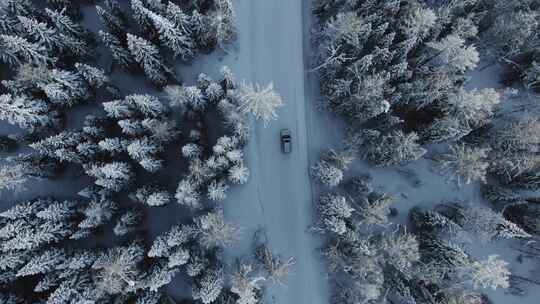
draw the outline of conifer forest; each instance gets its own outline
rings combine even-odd
[[[540,0],[0,0],[0,304],[540,304]]]

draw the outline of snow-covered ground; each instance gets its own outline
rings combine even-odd
[[[268,289],[267,298],[271,303],[311,304],[328,303],[328,291],[323,264],[317,252],[319,240],[307,230],[312,222],[312,187],[308,174],[309,163],[317,156],[322,141],[330,148],[341,135],[332,135],[332,129],[324,128],[335,126],[324,119],[331,119],[316,112],[314,99],[317,91],[310,77],[306,83],[308,58],[303,54],[309,31],[309,1],[273,0],[238,0],[236,4],[239,33],[237,48],[223,59],[223,63],[229,65],[237,77],[264,84],[274,82],[275,88],[283,97],[285,105],[279,112],[279,118],[266,127],[258,123],[254,128],[252,138],[245,152],[248,165],[251,170],[251,180],[247,185],[233,188],[226,202],[225,211],[228,219],[243,227],[243,237],[240,244],[228,252],[229,257],[244,256],[250,252],[254,231],[261,227],[266,231],[270,249],[286,257],[294,256],[296,260],[292,273],[285,285]],[[286,155],[281,153],[279,133],[282,128],[291,129],[293,139],[293,153]],[[304,53],[309,54],[309,49]]]

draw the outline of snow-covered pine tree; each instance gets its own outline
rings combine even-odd
[[[463,281],[471,285],[475,289],[490,288],[494,290],[500,288],[507,289],[510,285],[509,281],[511,273],[507,266],[510,264],[502,260],[496,255],[490,255],[486,260],[478,261],[474,261],[459,271]]]
[[[99,256],[92,266],[92,268],[96,273],[96,287],[108,294],[120,294],[130,292],[134,292],[140,284],[142,272],[141,266],[144,256],[144,251],[141,244],[133,243],[125,247],[114,247]]]
[[[467,242],[469,238],[461,227],[456,223],[447,217],[434,210],[424,210],[418,207],[414,207],[409,211],[409,216],[414,226],[415,233],[419,239],[432,239],[430,238],[444,239],[460,243]]]
[[[232,0],[214,0],[215,10],[211,14],[211,18],[212,22],[211,25],[214,32],[215,30],[215,35],[217,44],[220,48],[225,49],[229,43],[235,39],[237,32],[235,25],[235,15],[234,6]]]
[[[40,100],[36,100],[24,95],[16,96],[9,94],[0,95],[0,119],[5,120],[11,124],[17,125],[21,128],[30,132],[42,131],[48,128],[53,127],[59,124],[58,118],[55,112],[50,109],[46,102]]]
[[[102,41],[109,49],[111,53],[114,63],[125,69],[132,69],[136,64],[134,57],[131,54],[127,47],[124,47],[119,39],[115,36],[109,33],[100,30],[99,35]]]
[[[168,257],[168,262],[167,264],[168,268],[174,268],[180,266],[182,266],[188,263],[190,257],[190,253],[189,250],[182,247],[178,247],[172,250],[172,251]]]
[[[59,266],[65,259],[65,253],[60,249],[54,248],[49,250],[45,250],[42,254],[32,257],[17,273],[17,277],[31,276],[43,273],[49,272]]]
[[[44,79],[43,82],[38,82],[37,85],[46,95],[51,102],[66,107],[72,106],[77,103],[90,97],[88,85],[82,77],[77,73],[65,70],[54,69],[50,71],[48,79]]]
[[[85,206],[81,210],[83,218],[78,224],[79,231],[75,234],[70,237],[73,239],[78,239],[83,236],[88,234],[97,228],[108,222],[112,219],[118,208],[116,204],[109,199],[105,198],[94,198]]]
[[[498,153],[502,154],[501,157],[518,153],[524,153],[535,152],[540,143],[540,121],[537,117],[527,114],[517,119],[509,119],[499,127],[494,129],[492,134],[490,134],[490,144]]]
[[[147,8],[145,7],[146,1],[140,0],[131,0],[131,4],[132,16],[136,22],[137,26],[141,31],[143,33],[147,36],[151,38],[155,38],[156,34],[154,27],[152,26],[152,22],[146,13]]]
[[[219,269],[214,269],[206,269],[202,277],[197,280],[196,285],[193,289],[193,299],[198,300],[205,304],[209,304],[215,301],[219,296],[224,286],[224,279],[223,270]]]
[[[194,181],[189,178],[183,178],[179,183],[175,195],[175,197],[178,203],[186,206],[193,209],[198,209],[202,207],[200,200],[201,194],[200,194],[197,186]]]
[[[255,257],[257,261],[262,267],[266,273],[267,277],[274,283],[284,285],[287,278],[291,273],[293,267],[296,262],[294,257],[284,258],[271,251],[266,245],[267,244],[263,243],[258,246],[255,250]]]
[[[191,35],[192,33],[192,25],[191,16],[184,12],[181,7],[173,2],[169,1],[167,5],[166,12],[165,16],[175,24],[185,33]]]
[[[329,187],[334,187],[338,185],[343,179],[344,175],[344,171],[348,169],[349,166],[354,159],[353,154],[349,151],[343,151],[337,152],[333,150],[326,151],[328,152],[323,153],[319,161],[311,169],[311,175],[325,185]]]
[[[146,288],[153,292],[157,292],[163,287],[169,284],[174,278],[178,274],[179,270],[178,268],[170,268],[165,265],[157,263],[152,266],[148,272],[148,274],[145,278],[144,284],[145,288]]]
[[[213,28],[213,22],[210,16],[207,15],[196,9],[194,9],[191,14],[190,19],[192,26],[192,35],[197,45],[201,49],[206,50],[210,50],[214,48],[217,44],[217,40],[215,28]]]
[[[187,86],[169,85],[164,88],[164,91],[171,107],[178,107],[183,112],[188,110],[197,111],[202,111],[206,108],[208,101],[203,94],[200,88],[193,86]]]
[[[218,180],[213,180],[208,186],[207,192],[207,196],[210,200],[218,202],[223,201],[226,199],[227,195],[227,191],[229,187],[225,182],[224,180],[216,181]]]
[[[48,206],[44,208],[36,213],[36,217],[46,220],[57,221],[61,221],[68,220],[74,217],[74,210],[76,210],[80,207],[78,202],[74,201],[50,201]]]
[[[39,65],[48,63],[53,61],[48,55],[44,46],[29,41],[21,37],[12,35],[6,35],[2,34],[0,37],[0,61],[1,61],[12,66],[16,66],[25,63]]]
[[[127,152],[127,147],[129,143],[129,141],[118,137],[113,137],[115,138],[106,138],[98,142],[98,146],[99,150],[108,152],[111,156],[116,156]]]
[[[194,43],[190,35],[180,27],[165,17],[143,8],[144,12],[152,22],[154,26],[158,31],[161,44],[171,50],[175,57],[180,56],[184,60],[190,60],[194,55]]]
[[[64,54],[74,56],[86,56],[89,51],[89,46],[86,41],[69,33],[65,34],[54,27],[49,27],[45,22],[40,22],[35,19],[22,16],[18,16],[19,24],[22,30],[23,36],[33,42],[45,47],[50,57],[55,57],[61,54]]]
[[[164,86],[167,81],[167,71],[161,55],[158,48],[150,42],[144,39],[131,34],[127,34],[127,38],[128,48],[135,61],[141,66],[149,80],[154,84],[158,86]]]
[[[40,22],[33,18],[29,18],[22,16],[18,16],[19,25],[23,34],[26,38],[31,40],[35,43],[42,45],[51,53],[53,54],[64,49],[66,41],[53,29],[48,26],[45,22]]]
[[[25,189],[25,185],[29,180],[30,178],[27,172],[27,167],[22,165],[13,166],[11,165],[4,165],[0,167],[0,191],[15,191],[17,192]]]
[[[277,118],[277,109],[284,105],[281,96],[274,90],[272,82],[264,88],[262,88],[257,84],[250,84],[243,82],[238,93],[239,105],[238,110],[243,113],[251,113],[255,118],[263,121],[266,126],[271,121]]]
[[[197,232],[195,228],[189,225],[175,225],[167,232],[157,237],[154,241],[148,253],[148,256],[154,258],[163,257],[167,257],[167,258],[188,246],[192,239],[193,239],[197,236]]]
[[[169,143],[177,139],[179,134],[180,134],[180,130],[178,129],[176,121],[172,119],[165,119],[166,115],[160,115],[160,118],[145,118],[141,123],[142,126],[149,135],[148,136],[153,140],[163,144]]]
[[[224,95],[224,91],[220,84],[216,83],[217,82],[212,82],[207,86],[205,90],[205,94],[209,100],[211,102],[215,103],[219,101],[223,96]]]
[[[408,16],[404,21],[403,30],[407,37],[414,37],[415,40],[420,41],[425,38],[429,34],[430,30],[434,27],[437,21],[437,15],[433,10],[428,8],[418,7],[418,8],[410,10]]]
[[[86,139],[83,133],[79,132],[64,131],[57,134],[30,144],[30,147],[37,151],[39,154],[62,161],[81,163],[85,162],[92,158],[93,154],[83,154],[81,149],[81,144],[85,143]]]
[[[481,34],[481,44],[495,60],[504,58],[510,60],[521,57],[526,54],[534,53],[535,46],[539,42],[538,38],[535,34],[535,30],[538,25],[538,9],[533,9],[528,2],[524,3],[520,3],[516,1],[510,1],[506,3],[501,3],[501,1],[494,1],[484,6],[483,14],[486,14],[486,18],[483,18],[485,29]]]
[[[356,209],[359,216],[358,223],[366,225],[383,225],[388,223],[388,217],[390,214],[390,207],[394,200],[392,197],[386,194],[381,194],[373,192],[363,197],[357,197],[352,203],[357,206]]]
[[[207,248],[222,247],[226,247],[230,246],[236,242],[240,233],[240,228],[233,224],[225,222],[225,220],[222,209],[218,209],[214,211],[196,218],[195,220],[198,236],[198,240],[202,246]]]
[[[30,15],[35,11],[35,7],[32,4],[30,0],[5,0],[7,1],[2,1],[0,4],[0,12],[3,14],[10,15]]]
[[[201,158],[203,150],[203,149],[200,145],[193,143],[188,143],[183,146],[181,150],[182,154],[182,156],[188,159],[197,159]]]
[[[469,147],[462,144],[458,144],[450,146],[450,153],[437,156],[437,161],[444,174],[447,174],[449,180],[456,183],[459,187],[462,183],[469,184],[476,181],[484,183],[486,182],[487,174],[489,163],[486,158],[490,149]]]
[[[239,297],[237,301],[238,304],[255,304],[259,303],[260,299],[260,294],[259,290],[262,288],[261,283],[267,279],[263,276],[255,273],[254,268],[251,264],[244,263],[240,263],[237,270],[231,275],[231,291]]]
[[[86,42],[90,39],[89,36],[91,36],[90,32],[72,19],[71,17],[67,15],[65,10],[62,9],[58,10],[52,10],[48,8],[45,8],[45,12],[48,18],[50,19],[53,26],[58,32],[66,36],[72,37],[80,42],[84,41]]]
[[[19,93],[29,92],[40,96],[44,94],[49,101],[62,107],[69,107],[79,102],[87,100],[91,97],[89,85],[80,73],[74,71],[52,68],[52,69],[44,65],[24,65],[19,67],[15,75],[13,80],[2,82],[13,92],[21,92]]]
[[[162,160],[158,159],[157,156],[158,153],[163,151],[163,147],[157,143],[147,138],[143,137],[144,138],[133,140],[127,147],[127,152],[131,158],[138,162],[143,168],[150,172],[155,172],[162,167]]]
[[[124,18],[120,9],[118,2],[114,1],[106,1],[103,7],[99,5],[96,5],[96,11],[102,23],[114,34],[119,36],[125,33],[127,30]]]
[[[61,242],[73,237],[78,233],[76,229],[94,229],[106,223],[111,217],[102,215],[111,213],[103,210],[109,210],[100,207],[104,205],[96,205],[94,208],[92,204],[87,206],[73,201],[59,201],[52,198],[44,198],[21,203],[7,210],[0,214],[1,218],[5,219],[0,230],[3,236],[2,241],[0,246],[2,251],[20,250],[24,251],[31,250],[36,250],[50,244]],[[77,228],[77,223],[79,223],[80,228]]]
[[[406,275],[413,275],[415,271],[415,267],[420,260],[419,243],[415,235],[408,233],[403,229],[401,229],[389,234],[384,234],[384,233],[377,238],[374,245],[377,249],[383,264],[392,265],[396,269]]]
[[[496,105],[500,103],[500,94],[493,89],[487,89],[467,91],[463,89],[461,89],[456,92],[449,95],[447,104],[443,106],[443,112],[448,116],[454,117],[463,125],[472,130],[476,129],[490,122]]]
[[[224,66],[220,69],[220,73],[222,77],[221,83],[223,87],[227,90],[231,90],[236,88],[236,80],[234,75],[231,70],[228,66]]]
[[[168,192],[155,185],[146,185],[140,188],[139,188],[133,193],[130,196],[131,199],[137,202],[145,204],[149,206],[163,206],[168,204],[172,199],[172,195]]]
[[[505,219],[503,214],[494,211],[487,207],[467,207],[458,203],[453,204],[447,204],[440,206],[438,211],[451,219],[459,225],[473,236],[483,241],[490,241],[498,239],[510,239],[514,238],[521,239],[527,239],[532,236],[526,232],[517,225]]]
[[[90,176],[96,178],[95,183],[97,185],[117,192],[121,190],[126,188],[132,181],[133,175],[131,167],[128,163],[122,162],[112,162],[110,163],[102,163],[90,164],[85,166],[85,172]]]
[[[238,164],[231,167],[230,167],[228,176],[228,180],[233,183],[236,184],[244,184],[248,182],[249,177],[250,173],[248,168],[242,164]]]
[[[102,69],[94,67],[90,65],[82,63],[75,63],[75,67],[80,76],[84,79],[91,88],[97,89],[102,87],[109,82],[109,78]]]
[[[125,97],[125,102],[146,117],[154,118],[158,118],[166,114],[167,114],[168,110],[164,104],[156,97],[151,95],[145,94],[133,94]]]
[[[399,130],[388,133],[383,133],[376,130],[368,129],[362,131],[351,139],[354,148],[358,149],[360,155],[374,165],[383,167],[395,165],[403,165],[418,159],[424,155],[427,151],[418,144],[418,135],[413,132],[406,134]]]
[[[6,190],[7,191],[19,191],[25,189],[25,183],[33,179],[52,178],[57,176],[58,167],[56,163],[50,159],[32,154],[21,154],[19,155],[5,158],[3,163],[0,167],[0,191]]]
[[[109,117],[116,119],[139,118],[160,118],[164,116],[168,113],[168,109],[160,101],[157,97],[146,94],[134,94],[126,96],[123,100],[115,100],[103,103],[104,109]]]
[[[320,228],[324,230],[338,235],[342,235],[346,233],[348,229],[347,225],[348,223],[348,219],[351,217],[354,210],[344,196],[333,194],[324,194],[320,196],[317,208],[320,218]]]
[[[453,71],[462,73],[475,68],[480,60],[478,52],[474,46],[467,45],[465,40],[455,35],[449,35],[438,41],[426,43],[427,47],[431,48],[432,52],[429,56],[428,62],[435,62],[439,68],[447,68]]]

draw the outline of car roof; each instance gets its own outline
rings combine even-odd
[[[282,134],[280,135],[290,135],[291,133],[289,129],[282,129],[280,133]]]

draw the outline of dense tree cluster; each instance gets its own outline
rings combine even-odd
[[[316,2],[314,12],[318,19],[314,38],[318,46],[318,64],[315,68],[320,77],[322,94],[326,108],[348,119],[353,127],[353,138],[363,138],[357,141],[359,154],[376,165],[385,166],[408,163],[419,158],[424,154],[420,144],[458,140],[491,122],[494,107],[500,102],[500,96],[494,89],[488,89],[468,91],[463,88],[467,72],[475,68],[479,61],[479,53],[473,44],[476,37],[481,19],[476,7],[480,1],[446,1],[435,3],[428,1],[329,1],[321,0]]]
[[[539,199],[536,192],[526,191],[521,191],[517,188],[509,188],[504,186],[487,184],[482,187],[484,197],[492,203],[494,207],[501,211],[498,217],[502,216],[504,221],[510,224],[515,228],[519,229],[521,235],[528,235],[527,239],[536,239],[540,234],[540,214]],[[534,261],[540,255],[540,249],[534,240],[526,243],[518,248],[525,258],[533,258]],[[520,283],[530,284],[528,283],[535,283],[534,277],[532,281],[526,277],[516,277],[517,281],[516,283],[518,290],[523,288],[519,287]],[[510,225],[505,225],[508,229]],[[511,229],[515,231],[519,230]]]
[[[175,273],[184,269],[191,282],[193,298],[205,304],[214,303],[226,303],[255,304],[262,303],[262,290],[267,281],[283,284],[295,262],[293,258],[285,259],[269,250],[266,239],[262,231],[258,231],[254,237],[255,260],[238,260],[232,272],[227,274],[223,260],[222,253],[223,248],[235,242],[239,236],[240,230],[235,225],[225,222],[222,209],[214,208],[194,219],[193,223],[174,226],[167,232],[157,237],[150,249],[148,256],[159,261],[167,271]]]
[[[320,198],[317,208],[319,219],[314,229],[327,235],[327,242],[323,249],[323,254],[327,259],[332,282],[335,287],[332,293],[334,303],[378,303],[387,301],[391,303],[478,303],[482,298],[480,288],[508,288],[510,273],[507,263],[493,255],[484,260],[475,260],[463,249],[462,244],[467,241],[469,236],[483,236],[487,241],[496,238],[531,238],[529,234],[497,213],[488,208],[467,208],[460,204],[442,205],[436,211],[415,209],[411,210],[411,219],[414,225],[413,233],[408,232],[405,227],[390,223],[392,198],[376,192],[372,189],[368,176],[352,177],[335,192],[323,194]]]
[[[124,11],[117,0],[109,0],[96,6],[97,12],[106,29],[99,32],[100,39],[110,50],[114,63],[121,68],[132,70],[141,69],[149,80],[154,84],[160,87],[175,79],[175,74],[166,61],[177,58],[187,61],[194,58],[200,53],[207,53],[217,47],[224,48],[235,38],[236,34],[233,5],[231,0],[196,1],[179,3],[171,1],[166,2],[147,0],[130,0],[129,11]]]
[[[452,145],[448,153],[444,153],[435,157],[442,170],[446,172],[451,179],[459,184],[477,181],[482,183],[483,197],[492,203],[495,208],[503,211],[504,217],[510,220],[509,224],[515,223],[528,233],[536,234],[534,227],[536,221],[532,219],[536,209],[536,195],[529,193],[539,189],[539,172],[538,149],[540,142],[538,137],[540,124],[537,117],[527,114],[515,116],[504,116],[484,127],[482,131],[463,143]],[[491,211],[488,209],[476,211],[487,214]]]
[[[313,36],[317,59],[313,69],[319,76],[323,105],[331,111],[345,118],[349,127],[345,149],[355,152],[372,166],[392,167],[405,165],[424,156],[433,161],[435,170],[457,185],[481,184],[484,198],[494,204],[488,207],[480,202],[443,203],[430,210],[413,208],[410,214],[414,236],[401,227],[388,234],[369,227],[375,225],[389,227],[390,198],[373,193],[366,182],[359,178],[343,183],[345,166],[328,152],[312,168],[312,176],[327,186],[336,188],[336,193],[324,194],[319,199],[316,230],[330,234],[330,239],[324,253],[328,260],[334,283],[335,303],[473,303],[484,303],[480,288],[506,288],[518,278],[529,283],[538,283],[510,273],[508,264],[493,255],[477,262],[465,250],[465,245],[475,239],[486,242],[508,239],[516,240],[525,256],[537,257],[540,252],[534,241],[539,232],[538,209],[539,161],[538,118],[536,112],[526,113],[538,97],[531,91],[540,89],[539,27],[540,2],[534,0],[518,1],[401,1],[335,1],[319,0],[314,3],[313,12],[317,19]],[[525,89],[521,94],[515,89],[497,90],[489,88],[468,89],[469,73],[477,68],[481,57],[484,63],[494,62],[505,67],[502,83]],[[393,253],[402,253],[402,263],[396,263],[376,246],[377,242],[388,243],[403,241]],[[512,103],[514,96],[526,95],[531,102],[521,108]]]
[[[31,180],[37,180],[46,178],[51,179],[56,178],[59,174],[62,168],[54,160],[34,154],[19,154],[21,155],[10,157],[6,157],[0,167],[0,191],[12,191],[19,192],[25,189],[25,184]]]
[[[94,45],[92,34],[66,14],[65,10],[48,8],[43,11],[38,10],[28,1],[7,1],[0,8],[2,23],[0,27],[0,62],[7,65],[13,75],[12,79],[1,81],[5,89],[0,96],[0,118],[31,133],[42,133],[62,127],[62,111],[78,103],[91,101],[100,88],[111,88],[107,77],[102,70],[84,62],[90,58]]]
[[[245,184],[250,176],[243,158],[243,149],[249,138],[249,114],[267,123],[276,117],[276,110],[283,102],[270,83],[266,88],[245,82],[238,85],[230,69],[224,66],[217,81],[201,73],[196,84],[191,86],[180,82],[172,67],[174,60],[188,61],[217,48],[226,49],[236,36],[234,7],[231,0],[186,1],[134,0],[124,3],[114,0],[106,0],[93,3],[104,30],[94,33],[84,29],[78,22],[81,17],[81,1],[49,0],[35,7],[31,1],[7,0],[0,3],[0,63],[9,70],[0,90],[0,118],[25,130],[23,135],[1,136],[0,151],[11,152],[17,148],[17,143],[28,144],[32,152],[4,158],[0,168],[0,191],[22,191],[30,180],[62,177],[66,168],[88,175],[94,182],[81,190],[77,199],[36,198],[27,202],[17,202],[0,214],[0,286],[2,303],[118,303],[151,304],[171,302],[162,290],[179,274],[185,274],[192,286],[192,299],[198,303],[261,303],[262,284],[267,278],[282,279],[293,262],[282,260],[267,250],[258,266],[243,261],[231,275],[226,269],[221,257],[223,248],[233,245],[239,236],[240,228],[226,221],[220,205],[232,184]],[[115,65],[131,72],[142,72],[150,82],[163,90],[158,96],[141,93],[124,95],[113,85],[106,68],[98,67],[95,48],[100,43],[104,44]],[[175,199],[189,216],[148,244],[140,238],[146,228],[145,215],[153,207],[165,206]],[[99,112],[87,116],[74,127],[66,128],[64,123],[72,107],[95,100],[100,100]],[[176,159],[187,161],[187,173],[181,173],[175,193],[170,184],[160,182],[172,153]],[[208,123],[216,114],[221,118],[222,125]],[[126,198],[137,204],[126,204]]]
[[[443,296],[447,298],[456,297],[466,297],[468,292],[464,288],[478,289],[483,288],[509,288],[510,272],[506,263],[494,255],[490,255],[486,260],[474,261],[465,251],[458,238],[459,234],[457,227],[464,229],[477,228],[468,221],[474,221],[475,214],[466,219],[460,219],[461,222],[457,225],[451,219],[436,211],[426,210],[416,208],[411,211],[411,219],[415,227],[415,231],[420,242],[420,251],[426,274],[432,279],[433,284],[443,292]],[[485,233],[499,233],[497,221],[505,220],[494,214],[490,217],[486,217],[486,224],[478,229],[486,229]],[[448,277],[439,275],[446,272]],[[470,212],[466,209],[460,209],[465,212]]]
[[[507,68],[505,76],[505,80],[507,84],[518,83],[530,89],[539,90],[540,86],[539,61],[540,63],[540,38],[537,33],[540,26],[539,20],[540,12],[540,7],[537,1],[529,0],[523,1],[479,1],[476,8],[480,14],[486,14],[480,29],[481,35],[480,44],[486,52],[494,60],[502,62]]]
[[[219,137],[213,146],[208,146],[206,137],[203,129],[193,129],[189,136],[189,142],[182,147],[181,153],[189,162],[190,173],[181,179],[176,192],[175,197],[179,203],[193,209],[198,209],[202,207],[202,202],[205,198],[215,202],[223,201],[226,197],[226,192],[229,187],[227,183],[238,184],[247,183],[249,172],[243,161],[243,155],[242,148],[246,143],[249,136],[248,118],[238,110],[239,106],[238,102],[239,94],[235,91],[236,85],[228,68],[223,68],[222,73],[222,79],[215,82],[205,75],[200,75],[197,86],[169,86],[164,89],[173,107],[177,107],[190,117],[200,117],[214,106],[222,116],[228,131],[225,135]]]
[[[329,150],[321,155],[320,159],[311,169],[311,175],[322,183],[326,186],[330,187],[334,187],[338,185],[343,181],[345,172],[354,159],[352,151],[346,150],[337,152],[333,150]]]
[[[139,178],[163,170],[163,153],[171,144],[178,143],[180,128],[179,122],[171,117],[171,108],[184,117],[182,123],[195,126],[187,131],[187,142],[178,151],[189,163],[189,172],[182,177],[174,196],[179,204],[188,207],[198,215],[190,224],[173,227],[168,233],[157,238],[147,254],[153,260],[148,269],[144,270],[145,287],[154,293],[169,282],[184,268],[193,280],[193,297],[205,303],[212,303],[219,297],[226,281],[219,248],[232,245],[238,236],[239,228],[224,221],[223,211],[216,205],[207,203],[224,201],[229,184],[244,184],[250,175],[243,161],[243,148],[249,137],[248,116],[241,111],[239,101],[243,94],[237,90],[233,75],[227,67],[222,69],[222,78],[216,81],[201,73],[196,86],[170,85],[164,88],[163,99],[151,95],[137,94],[129,95],[124,98],[102,103],[106,117],[87,116],[81,131],[65,131],[35,142],[30,145],[44,159],[53,159],[61,163],[71,163],[80,165],[86,174],[93,178],[95,185],[83,190],[80,194],[89,198],[117,196],[126,191],[130,191],[130,200],[153,207],[165,206],[172,200],[173,196],[168,189],[156,184],[141,183]],[[113,232],[122,237],[136,231],[141,220],[141,214],[134,209],[118,215]],[[207,133],[209,127],[201,123],[210,111],[217,111],[223,119],[226,132],[211,146]],[[123,278],[115,293],[120,293],[126,287],[129,294],[132,279]],[[84,230],[81,235],[90,236],[92,231]],[[170,101],[168,106],[162,100]],[[141,261],[145,255],[143,249]]]
[[[107,197],[96,195],[89,202],[77,201],[62,201],[51,198],[40,198],[18,204],[0,214],[1,222],[1,235],[2,277],[1,286],[3,290],[9,290],[15,286],[23,287],[24,298],[19,299],[20,303],[30,303],[31,300],[40,299],[45,303],[109,303],[121,299],[130,303],[139,303],[145,298],[150,297],[154,300],[145,303],[158,303],[159,299],[164,297],[157,289],[167,283],[158,277],[157,271],[144,265],[145,250],[141,243],[134,242],[127,245],[105,249],[82,249],[77,246],[75,240],[87,240],[96,229],[101,229],[112,220],[118,208],[116,204]]]

